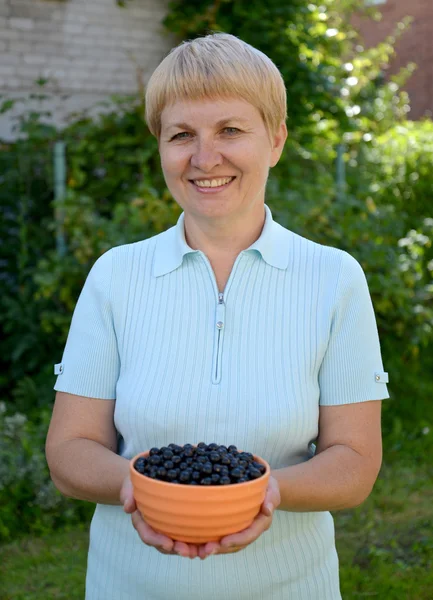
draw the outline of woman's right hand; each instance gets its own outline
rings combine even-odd
[[[167,555],[174,555],[181,556],[192,559],[198,557],[200,558],[197,545],[176,541],[156,531],[146,523],[138,510],[133,494],[133,487],[129,475],[124,480],[120,493],[120,499],[125,512],[131,515],[132,524],[143,542],[147,545],[153,547],[160,552]]]

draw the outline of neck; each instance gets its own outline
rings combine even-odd
[[[259,238],[263,228],[265,220],[265,211],[262,205],[259,210],[247,217],[243,215],[237,222],[230,218],[225,221],[199,220],[185,213],[184,221],[186,242],[193,249],[202,251],[211,261],[233,260],[241,251],[246,249],[250,246]]]

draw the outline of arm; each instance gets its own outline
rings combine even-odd
[[[58,391],[46,442],[46,456],[52,480],[61,493],[67,496],[97,503],[121,505],[120,490],[125,479],[129,474],[129,461],[117,454],[117,434],[114,424],[114,400],[104,400],[80,396]]]
[[[310,460],[301,464],[276,470],[271,473],[279,483],[281,498],[279,509],[293,512],[339,510],[358,506],[368,497],[378,476],[382,459],[381,418],[381,401],[370,401],[351,404],[320,407],[319,420],[319,432],[316,455]]]

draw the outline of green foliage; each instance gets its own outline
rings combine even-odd
[[[93,509],[92,504],[65,499],[55,488],[50,478],[43,450],[51,411],[44,410],[39,413],[39,421],[37,425],[29,421],[25,415],[18,413],[7,415],[5,402],[0,403],[0,543],[9,540],[19,534],[29,533],[44,534],[56,527],[81,522],[84,518],[88,519]]]
[[[360,49],[349,18],[357,0],[324,0],[320,5],[302,0],[259,2],[255,0],[197,0],[188,3],[173,1],[165,25],[182,39],[220,30],[233,33],[267,53],[281,69],[288,88],[289,138],[282,158],[268,181],[267,201],[279,223],[312,240],[345,249],[359,260],[367,275],[377,317],[386,371],[390,371],[392,400],[384,403],[386,440],[397,450],[408,435],[433,426],[425,406],[433,392],[433,382],[425,374],[433,372],[433,227],[431,201],[433,174],[433,122],[410,123],[406,120],[409,100],[401,88],[413,69],[412,65],[385,83],[382,70],[392,57],[395,35],[370,50]],[[39,111],[26,111],[16,120],[16,142],[0,143],[0,242],[2,273],[0,280],[0,396],[7,400],[8,414],[0,424],[7,428],[0,439],[0,460],[11,472],[0,475],[1,536],[6,537],[27,530],[41,531],[59,523],[72,523],[85,513],[74,503],[61,498],[50,485],[42,451],[49,412],[54,398],[52,364],[60,360],[75,303],[93,262],[109,248],[153,236],[174,224],[181,211],[164,185],[156,142],[144,124],[143,98],[113,98],[95,119],[86,112],[74,115],[63,131],[49,124],[42,94]],[[67,190],[64,198],[54,201],[53,149],[56,141],[65,141],[67,158]],[[0,113],[10,111],[19,100],[6,100],[0,107]],[[65,236],[66,254],[56,244],[57,232]],[[346,173],[340,184],[336,183],[337,163]],[[12,490],[8,498],[5,491],[2,476]],[[13,514],[17,505],[25,507],[18,515]],[[26,467],[34,459],[34,473]],[[17,472],[13,484],[6,478]],[[39,497],[38,486],[47,491]],[[408,26],[403,23],[396,35]]]

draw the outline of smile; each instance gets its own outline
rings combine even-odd
[[[236,177],[226,177],[222,178],[209,179],[197,180],[190,180],[197,190],[207,193],[212,192],[217,192],[229,186],[233,181]]]

